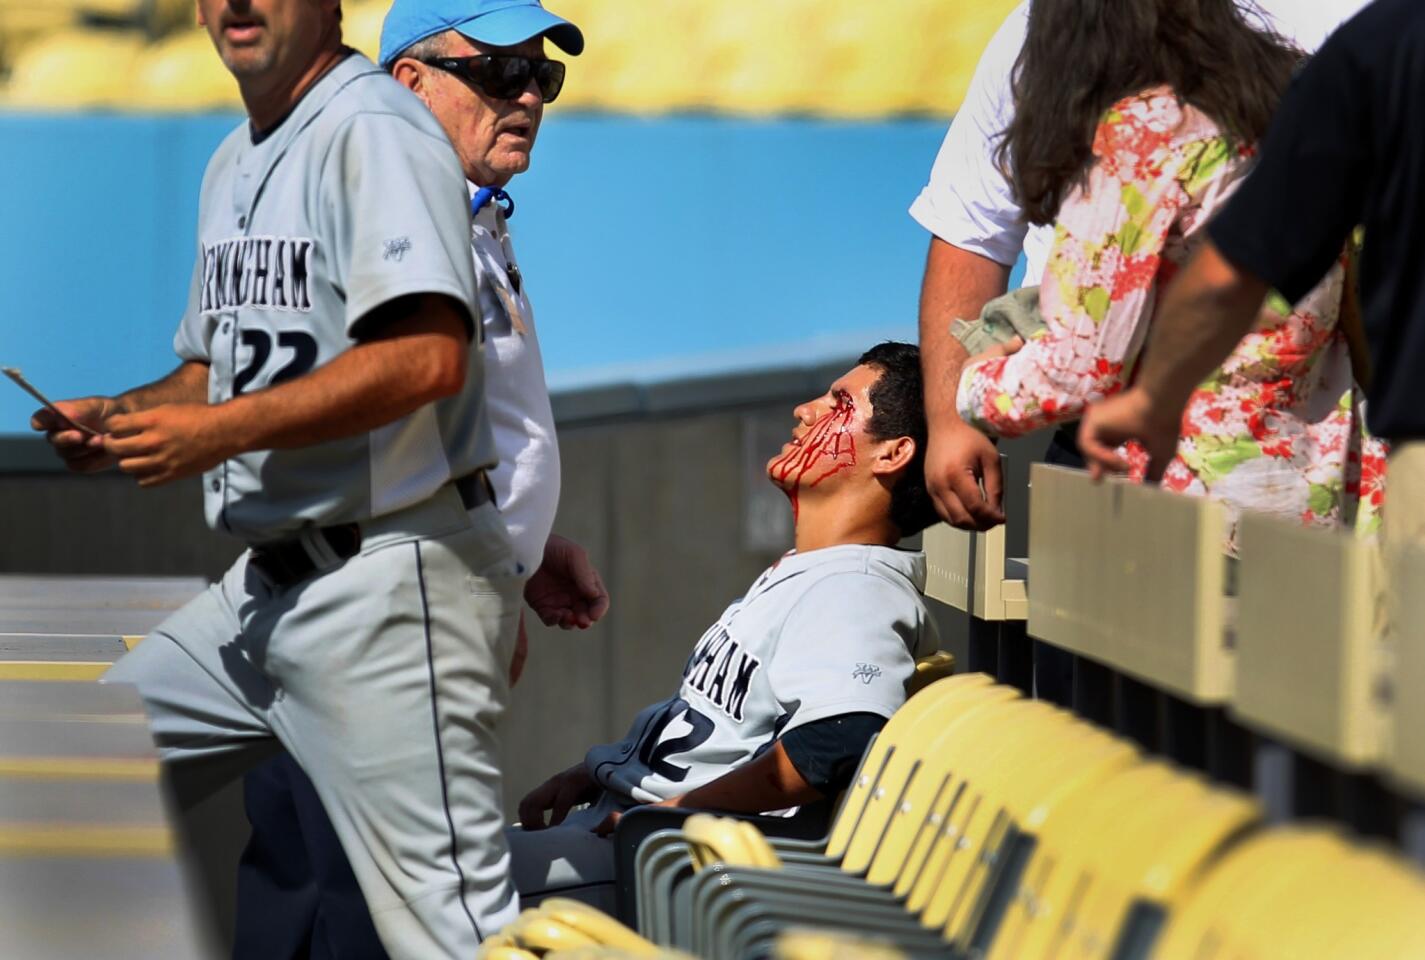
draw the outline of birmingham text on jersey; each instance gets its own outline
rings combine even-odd
[[[742,721],[744,703],[752,680],[761,666],[759,658],[744,650],[720,623],[713,626],[699,642],[685,667],[684,680],[733,720]]]
[[[254,237],[237,237],[203,245],[203,282],[200,312],[209,313],[239,307],[251,306],[308,313],[312,308],[309,286],[310,266],[309,261],[314,242],[311,238],[258,236]]]

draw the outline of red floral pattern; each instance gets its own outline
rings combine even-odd
[[[1128,383],[1156,307],[1158,288],[1170,281],[1203,240],[1205,224],[1245,176],[1253,150],[1233,150],[1215,122],[1162,87],[1124,100],[1105,114],[1094,141],[1095,164],[1085,185],[1066,198],[1056,225],[1056,239],[1039,289],[1046,330],[1011,357],[972,361],[963,371],[957,401],[962,416],[991,435],[1014,436],[1079,417],[1087,405],[1120,391]],[[1222,499],[1234,513],[1249,508],[1321,526],[1353,525],[1365,532],[1375,532],[1384,495],[1385,445],[1364,433],[1362,392],[1354,384],[1346,340],[1337,322],[1344,289],[1344,264],[1340,264],[1295,308],[1274,297],[1254,328],[1217,372],[1194,393],[1185,412],[1179,449],[1162,482],[1167,489]],[[1125,451],[1137,477],[1147,472],[1142,449]]]

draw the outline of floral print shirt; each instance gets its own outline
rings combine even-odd
[[[1249,170],[1251,149],[1234,149],[1213,120],[1162,87],[1123,100],[1106,113],[1095,135],[1094,162],[1085,184],[1068,195],[1057,218],[1054,243],[1039,292],[1046,329],[1013,356],[971,361],[963,371],[956,402],[962,417],[988,434],[1010,437],[1078,418],[1087,406],[1127,386],[1154,313],[1159,286],[1168,283],[1206,236],[1205,225]],[[1242,509],[1260,510],[1309,524],[1375,530],[1383,490],[1384,446],[1364,434],[1361,392],[1354,383],[1346,337],[1337,324],[1344,284],[1344,260],[1295,308],[1274,295],[1251,332],[1220,369],[1193,394],[1186,410],[1177,454],[1161,482],[1166,489],[1221,499],[1234,517]],[[1139,480],[1146,471],[1146,454],[1134,444],[1125,451]]]

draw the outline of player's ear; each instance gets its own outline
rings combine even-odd
[[[403,56],[391,65],[391,72],[394,79],[403,86],[408,88],[429,105],[423,88],[424,76],[417,61]]]
[[[912,437],[903,436],[876,442],[872,447],[871,471],[874,476],[885,477],[897,474],[908,467],[915,458],[917,449],[916,441]]]

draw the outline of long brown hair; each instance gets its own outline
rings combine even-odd
[[[997,149],[997,160],[1012,180],[1017,198],[1030,223],[1052,223],[1066,194],[1083,181],[1091,165],[1095,131],[1105,111],[1120,99],[1156,85],[1166,85],[1218,123],[1235,144],[1256,142],[1263,135],[1302,52],[1271,32],[1253,25],[1239,0],[1032,0],[1026,40],[1015,68],[1013,87],[1016,112]]]

